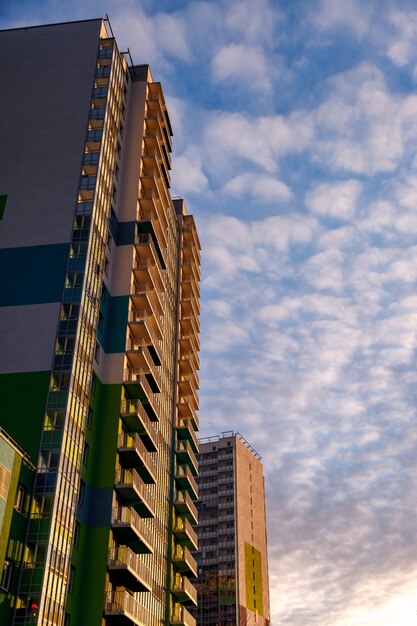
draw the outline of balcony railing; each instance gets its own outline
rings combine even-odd
[[[171,626],[196,626],[196,620],[185,607],[178,604],[175,607],[171,615],[170,622]]]
[[[177,466],[175,474],[175,478],[181,490],[182,489],[186,489],[193,498],[197,500],[198,494],[198,489],[196,481],[192,474],[191,470],[185,466]]]
[[[178,571],[185,572],[191,572],[197,578],[198,568],[197,563],[195,559],[192,555],[189,549],[185,546],[176,545],[173,555],[173,561]]]
[[[114,578],[120,586],[122,585],[133,591],[152,590],[153,576],[151,570],[146,566],[141,557],[135,554],[131,549],[126,546],[117,547],[109,549],[108,562],[108,568],[113,574]]]
[[[105,593],[104,610],[105,616],[123,616],[129,619],[135,624],[142,626],[147,626],[154,623],[153,615],[137,600],[126,591],[116,591]]]
[[[197,509],[188,492],[184,491],[177,491],[175,497],[174,503],[177,510],[181,515],[186,517],[192,525],[197,525],[198,521],[198,513]]]
[[[179,463],[183,465],[187,464],[191,471],[194,476],[198,476],[198,463],[195,455],[191,445],[188,441],[178,440],[176,446],[176,456]]]
[[[128,385],[133,384],[139,385],[146,397],[149,403],[145,408],[148,413],[152,412],[153,421],[157,421],[159,419],[160,411],[160,404],[156,393],[154,393],[141,369],[129,369],[124,370],[124,375],[123,382]]]
[[[156,261],[153,263],[149,257],[144,257],[138,256],[134,265],[134,269],[136,272],[144,274],[146,272],[148,273],[153,284],[155,289],[156,287],[162,291],[165,291],[165,286],[159,266]]]
[[[189,601],[196,605],[197,603],[197,590],[193,585],[188,579],[188,578],[177,573],[174,578],[171,591],[179,600],[184,602]]]
[[[195,407],[192,405],[195,405],[197,398],[190,396],[182,396],[178,404],[179,415],[182,417],[186,417],[190,418],[193,424],[195,430],[199,430],[199,422]]]
[[[128,318],[128,322],[132,324],[141,324],[145,330],[148,338],[157,354],[159,361],[161,361],[161,352],[160,339],[162,335],[158,320],[151,316],[144,310],[139,310],[133,309],[129,311]],[[132,328],[133,335],[135,332],[135,328]],[[158,332],[154,331],[156,327]]]
[[[149,305],[154,316],[158,321],[164,310],[162,303],[164,294],[159,294],[158,291],[152,288],[146,283],[134,283],[132,289],[131,295],[146,297]]]
[[[153,377],[158,390],[154,389],[154,392],[159,392],[161,384],[160,376],[160,372],[159,372],[147,345],[144,340],[137,341],[129,337],[127,341],[126,351],[133,367],[138,367],[143,370],[144,373],[150,373]]]
[[[139,552],[143,552],[152,553],[153,538],[149,530],[145,525],[142,519],[132,508],[120,506],[112,508],[112,525],[113,531],[119,532],[121,537],[125,542],[130,544],[131,548],[136,551],[134,547],[136,544]]]
[[[186,439],[190,441],[193,447],[194,452],[198,452],[199,447],[198,440],[193,424],[189,418],[182,418],[180,417],[178,421],[177,430],[178,434],[178,438],[182,440]]]
[[[135,467],[145,483],[154,483],[157,472],[156,465],[150,454],[146,448],[141,438],[137,434],[119,433],[118,447],[119,455],[123,456],[125,465],[128,462],[131,467]],[[142,466],[146,467],[146,471],[141,470]]]
[[[136,432],[143,437],[145,445],[148,451],[156,452],[159,441],[159,436],[153,424],[155,420],[151,421],[149,416],[140,400],[124,400],[121,405],[121,415],[124,423],[130,431]]]
[[[140,513],[141,517],[155,517],[155,511],[154,498],[136,470],[125,469],[121,469],[116,471],[115,482],[115,487],[126,501],[129,504],[134,507],[134,509]]]

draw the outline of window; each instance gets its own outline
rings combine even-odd
[[[3,217],[4,213],[8,196],[3,194],[4,195],[0,195],[0,221]]]
[[[85,494],[85,484],[81,479],[79,487],[78,499],[78,503],[83,506]]]
[[[68,584],[68,590],[71,594],[72,593],[74,588],[75,570],[75,566],[71,565],[70,568]]]
[[[17,489],[15,502],[14,507],[16,510],[22,513],[24,512],[25,503],[26,499],[26,489],[22,486],[24,485],[19,484]]]
[[[104,283],[103,283],[102,287],[101,300],[103,303],[106,301],[107,295],[108,292],[106,287]]]
[[[7,499],[9,489],[11,472],[4,465],[0,464],[0,497]]]
[[[99,313],[98,326],[98,330],[101,332],[103,332],[104,321],[104,317],[102,313],[100,311]]]
[[[74,547],[78,547],[79,543],[81,528],[81,526],[79,522],[77,521],[75,522],[73,538],[73,543]]]
[[[96,390],[97,378],[95,374],[93,372],[92,376],[91,385],[91,392],[94,396]]]
[[[93,409],[90,407],[89,406],[87,417],[87,426],[90,430],[92,426],[93,416]]]
[[[13,570],[13,562],[7,559],[4,562],[3,570],[0,585],[4,590],[9,591]]]
[[[100,357],[100,346],[98,341],[96,341],[95,348],[94,357],[97,363],[99,363]]]
[[[82,461],[84,466],[87,466],[89,453],[89,446],[85,441],[83,450]]]

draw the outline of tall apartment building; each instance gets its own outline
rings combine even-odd
[[[191,626],[195,623],[186,606],[196,602],[196,591],[188,577],[196,575],[195,549],[197,449],[200,245],[193,217],[187,213],[183,200],[170,198],[172,130],[161,84],[154,81],[148,65],[133,66],[129,53],[120,52],[107,19],[86,21],[0,31],[0,137],[0,427],[0,608],[0,624],[96,626],[125,624]]]
[[[198,606],[192,610],[199,626],[268,626],[270,618],[264,483],[262,463],[260,457],[252,447],[241,435],[228,432],[219,436],[200,439],[199,464],[199,497],[198,508],[199,518],[198,533],[199,551],[196,556],[198,564]]]

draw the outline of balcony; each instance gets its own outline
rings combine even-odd
[[[176,448],[176,456],[177,460],[180,465],[187,465],[190,469],[194,477],[198,475],[198,463],[195,455],[191,445],[188,441],[177,441]]]
[[[140,258],[147,258],[151,260],[152,264],[160,266],[162,270],[166,268],[162,261],[160,251],[160,245],[158,250],[151,233],[147,232],[143,233],[137,234],[135,240],[135,246],[137,254]],[[154,211],[157,212],[155,200],[153,193],[147,193],[144,200],[140,199],[139,198],[140,212],[150,212]],[[151,203],[147,201],[151,199]]]
[[[196,281],[199,282],[201,281],[201,271],[199,265],[191,258],[183,259],[182,265],[182,269],[184,276],[193,276]]]
[[[131,399],[139,399],[143,405],[146,412],[152,421],[159,421],[160,408],[159,401],[156,394],[152,390],[146,377],[142,370],[130,369],[131,368],[124,370],[124,376],[123,380],[125,388]]]
[[[144,310],[139,310],[133,309],[129,311],[128,320],[130,332],[136,340],[144,340],[151,352],[154,361],[157,365],[161,365],[161,350],[160,339],[162,334],[158,319],[157,319],[150,315]]]
[[[133,267],[134,274],[138,283],[150,283],[154,289],[157,289],[161,291],[165,291],[165,286],[161,271],[157,262],[153,262],[149,257],[138,256]]]
[[[151,457],[142,440],[137,434],[119,433],[118,450],[120,460],[123,466],[133,468],[138,472],[144,483],[149,484],[155,484],[156,480],[156,466],[154,461]]]
[[[133,625],[142,626],[148,626],[153,623],[153,617],[151,613],[136,600],[126,591],[117,591],[113,592],[109,592],[105,594],[104,611],[104,615],[107,622],[119,626],[129,626]]]
[[[108,564],[108,569],[111,575],[112,581],[118,586],[122,586],[133,592],[142,591],[151,591],[152,587],[153,577],[151,572],[138,555],[125,546],[114,548],[109,549]]]
[[[180,418],[176,429],[177,431],[178,440],[188,440],[191,444],[195,453],[198,453],[199,448],[198,439],[194,428],[190,419],[186,418]]]
[[[192,499],[196,500],[198,497],[198,489],[197,484],[189,468],[185,466],[177,466],[175,475],[175,479],[180,490],[187,490],[190,495]]]
[[[191,360],[193,363],[193,365],[196,370],[200,369],[200,362],[198,354],[198,350],[196,350],[194,345],[190,339],[185,337],[180,337],[180,358],[183,359],[185,358]]]
[[[180,418],[189,418],[193,426],[194,430],[199,430],[199,422],[195,407],[196,399],[192,396],[185,396],[180,399],[177,405]]]
[[[199,319],[200,311],[199,302],[197,299],[184,297],[181,301],[181,309],[182,317],[186,318],[191,315],[194,318],[196,327],[200,329]]]
[[[193,526],[197,525],[198,521],[198,514],[197,509],[188,492],[186,491],[177,491],[175,495],[174,504],[175,508],[182,517],[186,517]]]
[[[136,470],[124,469],[116,471],[115,482],[115,489],[127,505],[132,506],[141,517],[155,517],[153,497],[139,475]]]
[[[199,389],[199,378],[197,370],[194,363],[192,359],[188,358],[183,358],[181,354],[181,358],[179,360],[180,377],[190,377],[193,381],[195,389]]]
[[[157,446],[158,436],[148,414],[139,400],[126,400],[122,402],[121,409],[121,418],[123,423],[129,432],[138,433],[143,441],[146,448],[149,452],[153,452],[157,451]]]
[[[171,615],[170,622],[170,626],[196,626],[196,620],[185,607],[178,604],[175,607]]]
[[[180,337],[180,341],[184,340],[188,340],[191,351],[198,353],[200,349],[200,343],[198,335],[191,331],[185,331],[181,329]]]
[[[196,264],[197,266],[201,266],[201,257],[200,252],[197,246],[191,241],[184,238],[183,239],[182,245],[183,257],[186,259]]]
[[[173,581],[171,591],[172,593],[179,602],[192,604],[197,605],[197,590],[188,579],[187,577],[180,574],[176,574]]]
[[[128,338],[126,348],[126,352],[129,362],[133,369],[141,370],[146,376],[151,388],[154,393],[160,393],[161,383],[160,378],[160,374],[154,362],[153,358],[147,345],[143,340],[137,342],[133,338]]]
[[[171,159],[169,155],[169,151],[165,148],[165,151],[163,148],[163,142],[161,134],[159,133],[157,129],[146,129],[144,135],[144,141],[146,149],[151,150],[157,151],[162,157],[166,162],[167,169],[171,169]]]
[[[194,407],[198,407],[198,393],[193,381],[191,374],[186,376],[180,376],[178,383],[179,389],[179,393],[182,397],[193,396],[194,399],[192,403]]]
[[[172,559],[176,569],[182,573],[186,573],[191,574],[196,578],[198,574],[198,568],[197,563],[190,551],[187,547],[176,545],[175,548]]]
[[[176,517],[174,525],[173,532],[181,546],[186,546],[192,551],[198,551],[198,542],[197,535],[190,523],[188,519],[184,519],[180,517]]]
[[[152,543],[153,544],[152,536],[149,530],[145,525],[141,517],[131,508],[119,506],[112,509],[112,528],[113,532],[121,543],[127,545],[136,553],[153,553]]]
[[[200,330],[198,319],[190,312],[182,312],[180,320],[182,336],[186,336],[190,333],[196,336],[199,334]]]
[[[163,313],[164,310],[162,304],[160,294],[147,283],[133,283],[131,295],[134,300],[135,308],[139,310],[145,310],[152,315],[159,321],[160,317]]]
[[[199,307],[198,302],[200,297],[200,293],[198,283],[192,280],[185,278],[181,282],[181,301],[185,301],[189,300],[193,302],[199,312]]]

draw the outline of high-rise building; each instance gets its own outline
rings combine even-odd
[[[260,457],[250,444],[239,434],[227,432],[219,436],[200,439],[199,464],[199,497],[198,508],[199,518],[198,533],[199,551],[196,555],[198,566],[198,607],[191,609],[198,626],[268,626],[270,618],[265,503],[263,469]]]
[[[0,623],[69,626],[124,624],[190,626],[195,623],[186,606],[196,602],[196,591],[188,578],[196,575],[195,549],[197,450],[200,245],[193,217],[188,215],[183,200],[170,198],[172,130],[161,84],[154,81],[148,65],[133,66],[129,52],[120,53],[107,18],[0,31],[0,137],[0,427],[0,576]]]

